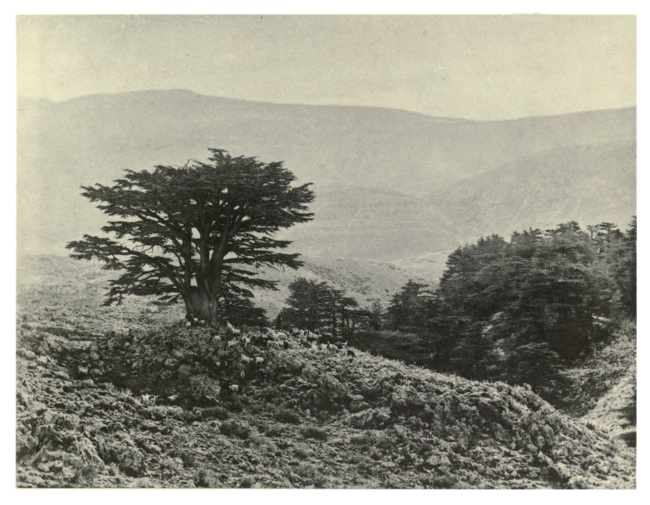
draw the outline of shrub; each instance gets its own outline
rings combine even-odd
[[[176,474],[180,473],[182,469],[182,464],[174,458],[168,457],[164,457],[160,462],[160,469],[162,478],[167,478],[171,477]]]
[[[241,360],[247,352],[243,335],[229,341],[216,335],[213,329],[206,327],[187,328],[179,324],[145,333],[133,332],[128,334],[108,333],[97,337],[89,347],[75,356],[74,361],[66,364],[79,373],[92,373],[101,381],[111,383],[117,387],[131,389],[137,394],[146,393],[158,396],[162,399],[174,398],[175,403],[185,406],[213,406],[222,395],[222,385],[236,383],[243,377],[251,377],[259,365],[252,361]],[[232,410],[237,410],[241,402],[234,400],[236,404]]]
[[[350,443],[354,445],[372,445],[374,441],[374,438],[371,433],[367,432],[362,433],[364,434],[352,436],[350,439]]]
[[[206,408],[200,410],[201,417],[204,419],[208,419],[215,418],[221,420],[227,420],[230,415],[228,411],[224,407],[220,406]]]
[[[139,477],[143,476],[147,469],[147,465],[142,452],[132,445],[124,442],[116,441],[101,444],[99,448],[98,453],[103,460],[108,463],[115,463],[120,470],[129,477]]]
[[[313,479],[320,475],[320,469],[312,464],[308,463],[301,463],[295,468],[294,473],[300,476],[307,479]]]
[[[244,422],[235,420],[228,420],[221,424],[220,429],[221,433],[229,437],[235,437],[243,439],[248,439],[251,433],[251,429],[249,425]]]
[[[458,478],[454,476],[450,475],[433,475],[421,479],[422,485],[427,488],[440,489],[451,489],[455,487],[458,482]]]
[[[231,412],[237,413],[241,413],[243,411],[244,407],[243,403],[239,398],[235,397],[236,398],[233,398],[229,401],[224,401],[222,404],[224,408]]]
[[[193,482],[196,488],[215,488],[220,487],[220,483],[218,478],[216,474],[211,470],[204,466],[200,466],[196,471],[193,476]]]
[[[301,422],[301,418],[299,414],[291,410],[287,409],[282,409],[277,412],[275,418],[280,422],[291,424],[298,424]]]
[[[238,486],[240,488],[252,488],[255,482],[253,478],[249,476],[247,476],[241,480]]]
[[[318,440],[325,441],[328,439],[328,434],[326,430],[318,427],[312,426],[301,428],[300,432],[304,439],[311,438]]]
[[[305,459],[309,457],[311,455],[311,451],[305,447],[301,446],[294,448],[294,454],[301,459]]]
[[[145,407],[141,412],[151,419],[155,421],[159,421],[171,418],[179,420],[185,420],[185,415],[186,411],[179,407],[175,406],[154,405]]]
[[[157,487],[155,483],[150,478],[146,477],[142,477],[135,480],[127,484],[127,487],[132,488],[145,488],[149,489]]]
[[[98,474],[98,470],[96,466],[88,465],[82,467],[75,475],[73,479],[73,483],[83,487],[93,487],[94,481]]]
[[[330,479],[327,477],[321,474],[312,479],[315,488],[320,489],[325,489],[329,487],[330,487]]]
[[[251,414],[256,415],[262,414],[262,413],[266,411],[267,407],[265,405],[259,404],[253,404],[250,409]]]
[[[285,432],[285,428],[279,425],[272,425],[274,426],[270,426],[265,429],[265,435],[268,437],[280,437],[284,436]]]
[[[175,447],[170,454],[173,458],[178,458],[182,462],[183,466],[187,468],[191,468],[195,466],[196,458],[195,454],[192,450],[181,447]]]

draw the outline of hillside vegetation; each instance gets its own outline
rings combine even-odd
[[[547,230],[532,229],[513,233],[509,241],[495,234],[458,248],[449,257],[439,285],[434,287],[411,280],[394,294],[384,314],[383,329],[420,335],[422,354],[437,370],[451,372],[470,378],[530,384],[548,399],[558,399],[558,392],[567,385],[563,370],[577,365],[593,354],[599,346],[611,341],[618,328],[636,317],[636,218],[624,234],[612,223],[602,223],[583,230],[574,220]]]
[[[17,422],[17,486],[22,487],[239,487],[414,488],[635,488],[635,453],[620,440],[612,440],[595,425],[587,425],[558,412],[526,387],[472,381],[369,355],[356,349],[321,344],[315,335],[262,330],[186,328],[172,307],[153,312],[146,300],[128,299],[121,309],[99,307],[103,278],[82,269],[77,276],[62,276],[55,263],[44,261],[39,268],[19,277],[18,295]]]

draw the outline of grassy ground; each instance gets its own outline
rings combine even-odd
[[[109,334],[126,335],[173,334],[181,344],[194,333],[175,323],[183,316],[178,308],[160,308],[145,300],[130,300],[121,308],[100,308],[103,275],[91,266],[79,264],[77,269],[50,257],[19,264],[17,366],[17,487],[253,487],[276,488],[635,488],[635,452],[620,441],[612,440],[597,427],[563,415],[526,388],[464,380],[354,350],[314,348],[288,335],[268,332],[256,348],[245,341],[254,334],[223,334],[206,345],[206,357],[244,355],[263,357],[263,366],[255,373],[239,364],[211,380],[220,381],[209,400],[187,397],[186,388],[151,392],[156,384],[142,384],[150,390],[120,388],[110,382],[110,363],[103,358],[112,340],[95,355],[96,343]],[[184,369],[165,355],[155,357],[190,386],[204,369]],[[125,353],[122,363],[134,363],[147,353],[142,344],[112,351]],[[179,344],[164,351],[180,360],[188,349]],[[93,366],[79,365],[86,358]]]

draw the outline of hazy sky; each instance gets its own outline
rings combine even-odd
[[[432,115],[476,119],[499,119],[621,107],[636,105],[636,17],[630,16],[200,16],[18,16],[17,21],[17,95],[62,100],[82,95],[152,89],[188,89],[202,94],[270,102],[318,104],[365,105],[398,108]]]

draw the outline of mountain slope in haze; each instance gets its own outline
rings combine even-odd
[[[458,234],[458,238],[472,241],[481,235],[496,233],[509,237],[512,232],[532,228],[546,229],[571,219],[584,226],[605,221],[612,222],[624,230],[636,213],[636,142],[618,142],[566,147],[504,165],[490,172],[456,183],[446,190],[429,195],[428,200],[432,205],[444,208]]]
[[[266,310],[271,322],[285,305],[285,301],[289,296],[289,284],[301,276],[317,282],[324,282],[358,301],[361,307],[369,307],[374,299],[386,306],[391,296],[412,278],[424,283],[424,280],[413,273],[390,264],[367,260],[314,258],[302,257],[304,265],[297,270],[289,269],[261,268],[260,273],[262,278],[278,282],[278,291],[254,289],[254,304]],[[88,313],[105,310],[101,306],[110,279],[115,277],[115,273],[103,271],[97,262],[79,261],[56,255],[21,255],[17,261],[17,277],[19,299],[29,296],[33,299],[37,298],[36,294],[56,284],[58,292],[63,294],[75,289],[75,281],[88,286],[84,306]],[[182,303],[169,306],[154,303],[155,297],[129,297],[129,303],[143,314],[164,314],[172,320],[179,320],[184,317],[185,309]],[[38,298],[39,304],[50,305],[52,301]]]
[[[286,306],[285,301],[290,295],[288,285],[299,277],[326,283],[332,287],[341,290],[359,302],[360,307],[369,308],[374,299],[379,301],[384,307],[388,305],[391,297],[411,279],[421,282],[427,282],[415,272],[400,268],[392,264],[370,260],[360,260],[348,258],[329,259],[325,257],[307,257],[301,258],[305,265],[297,270],[287,269],[283,270],[269,269],[263,269],[261,275],[266,279],[277,281],[278,291],[254,290],[254,300],[255,304],[267,310],[268,317],[272,320],[276,317],[280,310]]]
[[[446,221],[445,213],[423,200],[388,189],[373,187],[330,186],[318,192],[311,209],[317,217],[314,221],[291,229],[282,235],[294,242],[292,248],[311,257],[347,257],[389,261],[413,254],[447,249],[457,243],[454,230]]]
[[[19,150],[21,156],[55,155],[49,161],[85,162],[81,165],[65,167],[68,171],[97,176],[132,166],[148,168],[156,164],[184,164],[189,158],[205,156],[207,147],[219,147],[273,161],[281,159],[302,179],[324,184],[339,183],[367,186],[369,177],[375,186],[387,187],[406,194],[422,194],[459,179],[487,171],[517,158],[566,146],[636,139],[636,109],[611,110],[504,121],[481,122],[457,119],[439,118],[396,110],[364,107],[281,105],[218,98],[179,90],[139,92],[82,97],[62,102],[26,101],[18,106]]]
[[[337,257],[376,258],[383,261],[415,257],[455,246],[459,237],[493,232],[487,219],[485,229],[478,216],[465,227],[463,215],[474,206],[482,210],[481,200],[441,198],[419,201],[415,199],[484,177],[482,186],[489,193],[491,174],[506,164],[516,168],[520,160],[546,161],[550,153],[582,146],[635,142],[636,108],[504,121],[481,122],[434,117],[380,108],[265,104],[204,96],[186,91],[149,91],[110,95],[88,96],[62,102],[18,101],[18,251],[61,253],[66,242],[97,231],[106,219],[80,196],[80,185],[106,184],[123,174],[123,169],[148,170],[159,164],[183,165],[191,158],[206,159],[209,147],[225,148],[235,155],[256,156],[263,161],[283,160],[302,182],[314,182],[316,222],[289,231],[309,253]],[[609,165],[595,168],[597,186],[617,183],[620,175]],[[577,205],[563,205],[566,215],[556,217],[561,221],[575,218]],[[545,213],[549,209],[533,207],[529,211]],[[503,215],[507,217],[511,210],[504,204]],[[620,202],[628,214],[629,201]],[[529,180],[526,176],[518,181],[524,184]],[[587,191],[584,202],[592,198]]]

